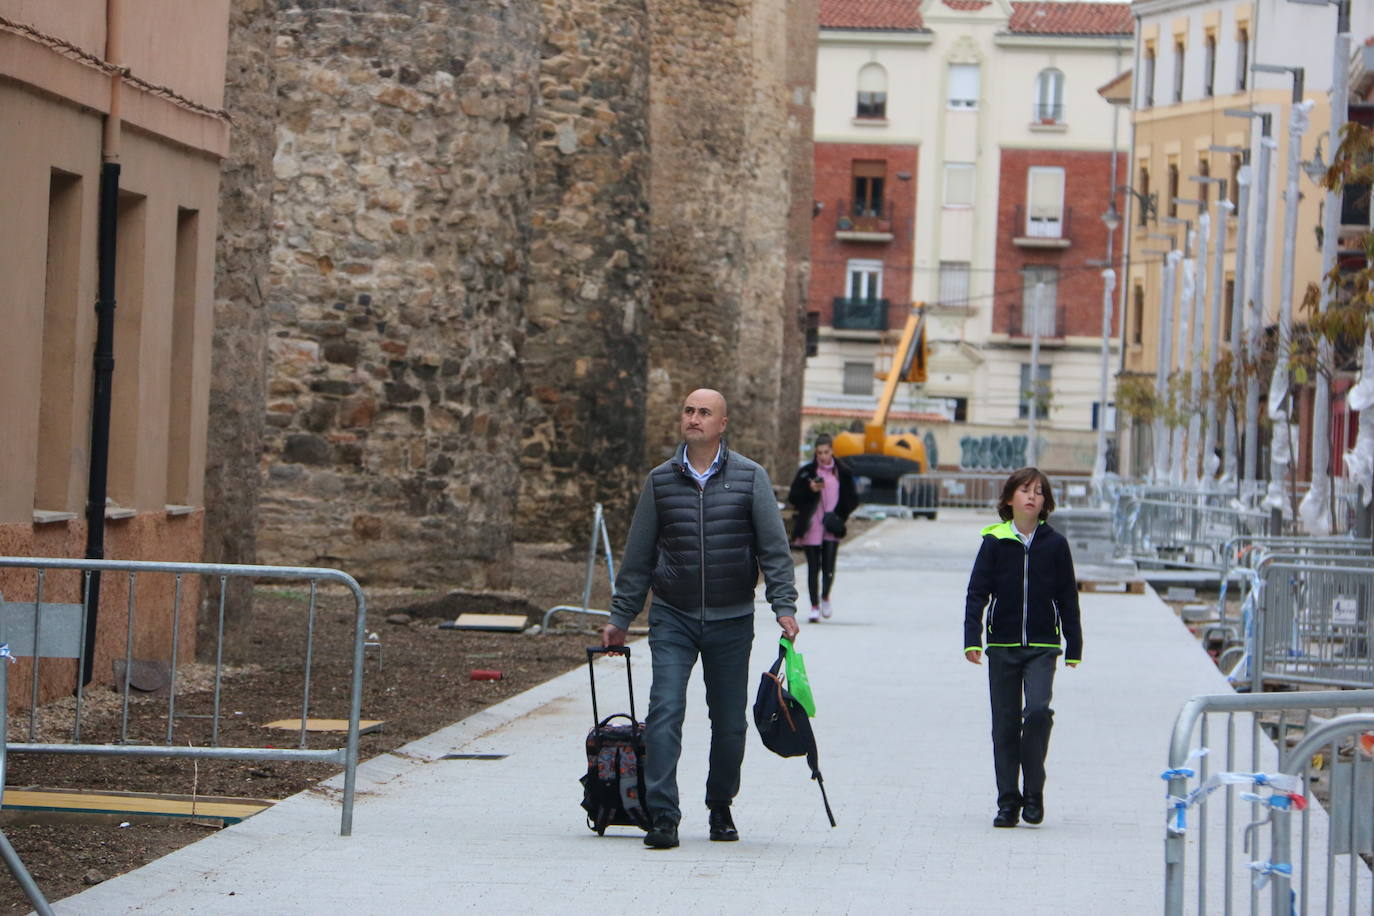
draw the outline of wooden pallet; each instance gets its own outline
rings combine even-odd
[[[203,797],[141,793],[86,792],[82,790],[5,788],[2,804],[8,821],[21,812],[31,815],[39,813],[54,815],[88,815],[125,818],[191,818],[217,820],[226,825],[239,822],[271,806],[274,802],[259,799]]]
[[[1078,580],[1077,587],[1080,592],[1138,594],[1144,594],[1145,584],[1143,580]]]
[[[309,733],[328,733],[347,732],[349,727],[349,719],[314,718],[306,719],[305,730]],[[297,718],[276,720],[266,723],[264,727],[299,732],[301,728],[301,720]],[[385,720],[373,720],[359,719],[359,734],[363,735],[379,731]]]

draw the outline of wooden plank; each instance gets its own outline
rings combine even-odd
[[[1096,580],[1078,580],[1078,590],[1082,592],[1140,594],[1144,594],[1144,582],[1140,580],[1114,581]]]
[[[166,817],[208,817],[236,823],[271,806],[272,802],[258,799],[193,798],[139,793],[96,793],[71,790],[27,789],[6,788],[3,797],[3,808],[8,811],[45,811],[63,813],[150,815]]]
[[[333,718],[307,718],[305,730],[312,733],[335,732],[348,732],[349,720]],[[301,727],[301,720],[297,718],[276,720],[268,723],[263,727],[300,732]],[[385,720],[372,720],[360,719],[359,724],[359,735],[366,734],[379,731]]]
[[[494,614],[464,613],[459,615],[452,624],[441,624],[441,628],[465,630],[477,630],[511,632],[521,632],[527,627],[527,617],[523,615],[508,615]]]

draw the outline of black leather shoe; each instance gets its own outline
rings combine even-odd
[[[993,827],[1004,828],[1011,828],[1017,826],[1019,812],[1016,806],[999,807],[993,822]]]
[[[713,841],[736,841],[740,838],[732,819],[729,806],[717,806],[710,809],[709,820],[709,838]]]
[[[1023,804],[1022,817],[1028,824],[1037,825],[1043,821],[1044,813],[1043,795],[1026,795]]]
[[[679,847],[678,826],[670,817],[660,816],[655,820],[653,829],[648,832],[644,839],[644,844],[649,847],[662,849]]]

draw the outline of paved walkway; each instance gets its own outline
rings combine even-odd
[[[730,845],[707,841],[705,809],[690,805],[704,785],[707,732],[699,682],[693,691],[680,774],[685,802],[680,849],[648,851],[635,830],[599,838],[586,829],[579,806],[582,740],[592,718],[584,667],[361,767],[353,837],[338,837],[338,803],[307,792],[140,869],[54,905],[59,914],[522,913],[806,913],[1037,914],[1156,913],[1161,907],[1164,756],[1173,719],[1186,697],[1228,690],[1223,680],[1170,610],[1155,595],[1084,594],[1085,662],[1078,670],[1058,670],[1044,825],[996,831],[985,672],[962,660],[962,599],[983,515],[946,510],[937,522],[887,520],[841,551],[834,620],[804,628],[800,641],[816,692],[821,763],[839,826],[831,830],[803,760],[777,758],[751,739],[735,813],[744,840]],[[775,655],[777,627],[761,612],[753,667],[762,671]],[[616,660],[599,667],[608,708],[623,705]],[[648,698],[649,659],[635,656],[637,697]],[[444,761],[440,756],[455,752],[508,754],[500,761]]]

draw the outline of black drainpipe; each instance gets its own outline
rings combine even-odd
[[[86,559],[104,559],[104,539],[114,362],[115,290],[120,163],[107,161],[102,164],[98,216],[98,293],[96,302],[97,328],[93,365],[94,393],[92,405],[91,438],[87,514]],[[101,579],[99,571],[92,573],[89,582],[81,677],[83,686],[92,682]]]

